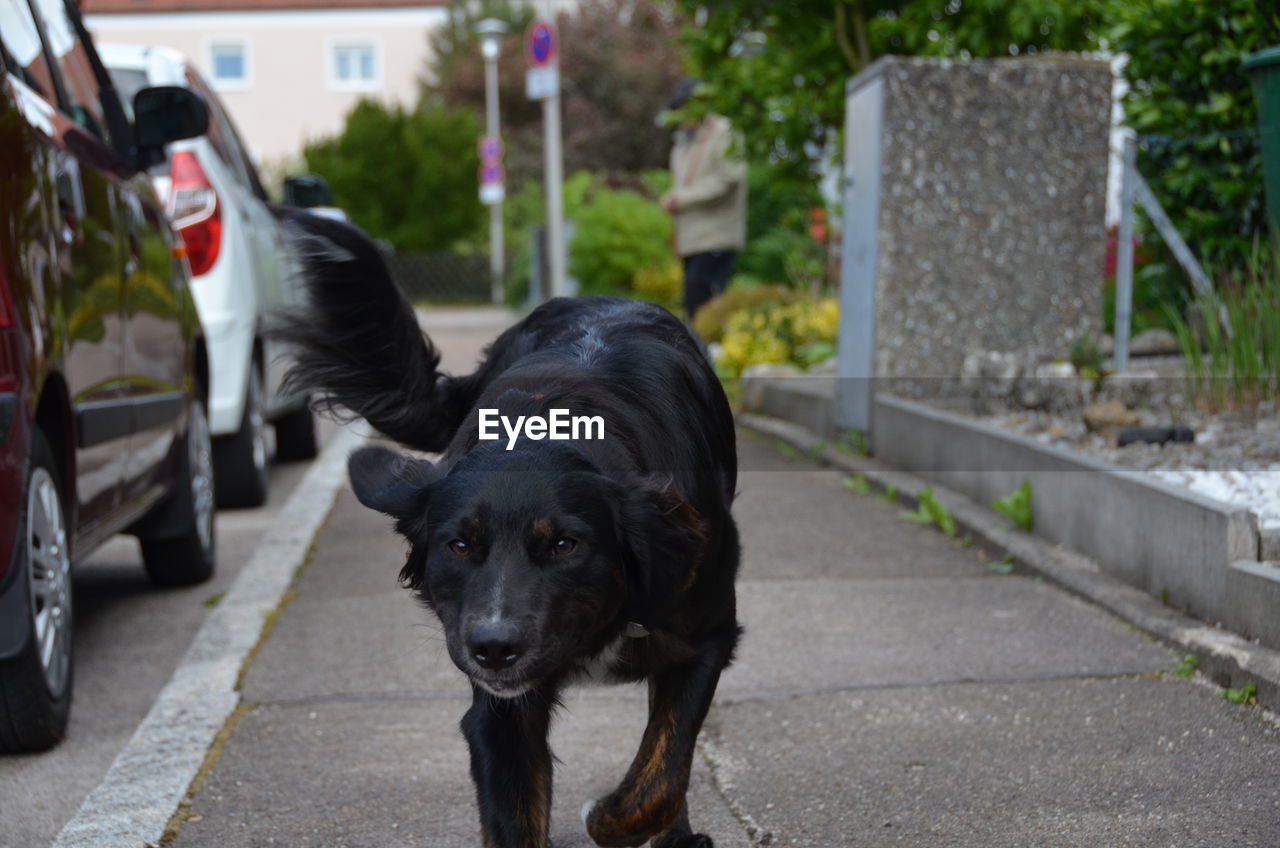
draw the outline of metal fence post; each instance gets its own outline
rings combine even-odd
[[[1135,212],[1136,168],[1136,139],[1130,134],[1124,142],[1119,225],[1117,238],[1115,304],[1114,315],[1114,366],[1118,373],[1127,372],[1129,365],[1129,348],[1132,312],[1132,288],[1134,255],[1133,246],[1133,221]]]

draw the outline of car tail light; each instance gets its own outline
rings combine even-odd
[[[222,226],[220,206],[217,195],[194,153],[186,150],[173,153],[170,164],[171,184],[169,203],[174,226],[184,241],[192,274],[198,276],[205,273],[215,264],[220,248]]]

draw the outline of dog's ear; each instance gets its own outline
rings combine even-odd
[[[402,455],[381,447],[366,447],[353,452],[348,459],[348,473],[353,490],[362,505],[400,519],[407,519],[420,509],[424,489],[441,476],[439,468],[429,461]]]
[[[699,512],[676,491],[669,480],[650,480],[630,488],[623,496],[619,519],[621,540],[627,556],[632,588],[641,595],[631,612],[639,618],[648,618],[642,624],[653,624],[693,582],[708,542],[707,525]]]

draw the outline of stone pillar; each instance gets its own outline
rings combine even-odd
[[[892,384],[894,392],[925,397],[960,377],[969,354],[995,352],[1051,357],[1064,354],[1081,333],[1100,334],[1102,326],[1105,210],[1112,76],[1107,62],[1067,57],[959,61],[885,56],[852,80],[847,88],[841,326],[838,363],[837,426],[869,429],[872,387]]]

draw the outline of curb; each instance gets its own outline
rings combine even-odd
[[[342,431],[317,459],[281,509],[272,529],[266,534],[217,606],[207,615],[185,655],[134,734],[116,758],[100,784],[88,796],[53,844],[53,848],[138,848],[159,843],[221,729],[240,704],[239,676],[246,662],[256,648],[301,565],[305,563],[313,541],[333,507],[338,490],[346,479],[344,471],[347,454],[365,440],[363,436],[348,428]]]
[[[738,414],[738,423],[750,430],[783,441],[822,464],[862,476],[882,490],[893,486],[902,502],[915,506],[923,489],[932,488],[936,497],[952,511],[958,526],[993,549],[1005,551],[1032,572],[1123,619],[1141,631],[1183,653],[1193,654],[1201,660],[1197,669],[1222,688],[1256,684],[1258,702],[1273,709],[1280,708],[1280,652],[1246,640],[1237,635],[1178,613],[1140,590],[1102,572],[1098,564],[1082,554],[1052,544],[1035,535],[1010,529],[1002,516],[966,496],[888,466],[872,458],[848,454],[831,447],[829,441],[796,424],[753,414]]]

